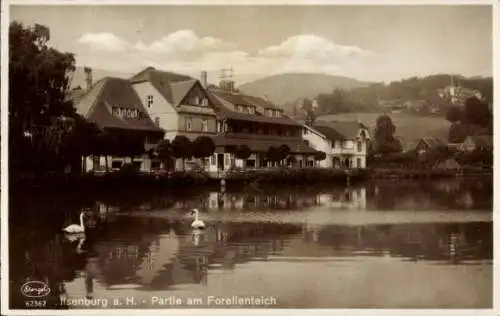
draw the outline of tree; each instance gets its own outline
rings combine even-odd
[[[238,145],[235,150],[235,158],[244,160],[245,161],[250,157],[251,153],[251,152],[250,148],[246,145]],[[245,164],[244,165],[245,167]]]
[[[279,147],[270,146],[268,150],[266,155],[266,159],[271,162],[275,162],[279,161],[281,156],[281,152]]]
[[[215,151],[215,144],[211,137],[205,136],[199,136],[194,140],[193,145],[193,156],[196,158],[202,159],[203,168],[205,168],[205,158],[209,157],[213,155]]]
[[[288,145],[283,145],[279,147],[279,157],[278,155],[279,160],[277,161],[281,161],[284,160],[289,156],[291,151]]]
[[[113,134],[105,130],[101,130],[97,136],[95,141],[96,143],[96,147],[94,150],[93,154],[97,156],[105,156],[106,173],[109,169],[108,156],[119,156],[122,154],[127,155],[129,149],[131,145],[134,146],[134,144],[131,144],[127,141],[123,141],[120,144],[120,139]],[[136,153],[131,153],[132,157],[132,161]],[[142,150],[140,153],[144,153],[144,149],[142,146]],[[139,151],[141,149],[136,149]]]
[[[167,165],[170,160],[172,156],[172,152],[171,145],[170,141],[167,139],[162,139],[158,144],[156,148],[156,155],[163,163],[165,169],[169,169]]]
[[[465,125],[458,123],[460,122],[455,122],[450,126],[448,134],[448,141],[451,143],[461,143],[466,139],[467,135],[467,129]]]
[[[173,157],[177,158],[178,159],[182,159],[182,161],[183,171],[185,168],[185,159],[188,158],[192,157],[192,144],[191,142],[186,136],[182,135],[177,135],[174,139],[171,144],[171,150]]]
[[[454,106],[449,109],[446,115],[446,120],[447,120],[452,123],[455,123],[459,121],[462,121],[463,117],[463,113],[461,108],[456,106]]]
[[[26,27],[18,22],[11,22],[9,30],[9,134],[11,149],[21,143],[25,144],[17,149],[11,151],[10,161],[17,161],[16,166],[35,166],[30,163],[26,164],[21,161],[28,161],[34,156],[39,158],[37,162],[41,168],[45,168],[54,161],[64,159],[57,156],[61,154],[59,141],[64,141],[62,135],[69,136],[71,124],[62,123],[55,118],[65,117],[70,118],[76,115],[75,110],[71,102],[66,99],[66,94],[69,89],[69,79],[68,74],[75,70],[75,62],[74,55],[69,53],[63,53],[47,46],[50,36],[50,31],[46,26],[36,24],[31,27]],[[56,155],[51,158],[42,155]],[[25,135],[30,135],[28,141]],[[46,146],[57,146],[50,148]],[[65,128],[64,132],[61,128]]]
[[[375,143],[375,152],[380,154],[384,154],[397,153],[402,151],[402,145],[400,141],[394,137],[395,132],[396,128],[391,119],[388,115],[382,115],[377,118],[376,123],[374,139]]]
[[[465,102],[464,115],[464,119],[465,123],[470,124],[478,125],[482,127],[486,127],[492,120],[492,115],[490,111],[487,103],[483,102],[476,97],[470,97]]]
[[[314,160],[317,161],[322,161],[326,159],[326,157],[327,157],[325,152],[321,151],[317,152],[314,156]]]

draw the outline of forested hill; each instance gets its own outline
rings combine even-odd
[[[246,83],[237,88],[241,91],[253,95],[269,98],[273,102],[281,106],[291,103],[300,98],[313,97],[321,93],[330,93],[336,88],[347,90],[358,87],[367,86],[372,83],[359,81],[358,80],[346,77],[314,73],[288,73],[265,77],[252,82]]]
[[[345,90],[332,88],[332,92],[328,93],[320,93],[316,96],[316,100],[319,106],[318,111],[323,114],[332,114],[352,112],[378,112],[394,106],[402,105],[409,102],[413,110],[424,107],[438,109],[440,113],[446,113],[450,105],[450,100],[440,96],[440,91],[452,85],[465,89],[474,90],[478,91],[484,96],[486,103],[492,103],[493,99],[493,82],[492,77],[473,77],[453,76],[446,74],[441,74],[424,77],[415,77],[389,83],[390,84],[378,83],[372,84],[368,86],[355,88],[349,91]],[[299,100],[283,107],[293,110]]]

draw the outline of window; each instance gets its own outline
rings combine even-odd
[[[192,129],[192,119],[190,118],[186,118],[185,121],[185,130],[187,131],[191,131]]]
[[[362,164],[362,159],[361,158],[357,158],[357,166],[355,167],[359,168],[362,168],[363,167]]]
[[[202,131],[204,132],[208,132],[208,119],[202,119]]]
[[[155,122],[155,126],[159,127],[160,125],[160,118],[159,117],[155,117],[154,124]]]
[[[249,109],[249,113],[251,114],[255,114],[255,108],[254,107],[250,107]]]
[[[353,148],[353,142],[350,140],[346,140],[344,143],[344,147],[347,148]]]
[[[207,106],[208,104],[208,99],[204,98],[203,98],[201,103],[203,106]]]
[[[213,154],[215,155],[212,155],[210,159],[211,159],[211,165],[214,165],[212,166],[216,165],[216,155],[218,154]]]
[[[358,152],[362,152],[362,143],[363,142],[359,141],[357,143],[357,148]]]
[[[308,129],[306,128],[303,129],[303,134],[306,135],[308,135]]]
[[[200,103],[200,99],[197,95],[194,99],[194,103],[195,105],[199,105]]]
[[[147,95],[146,104],[149,109],[153,104],[153,96],[151,95]]]

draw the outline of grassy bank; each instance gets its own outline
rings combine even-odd
[[[367,173],[371,179],[385,179],[389,178],[402,179],[414,179],[437,178],[473,177],[488,176],[493,176],[493,170],[480,168],[471,167],[469,168],[463,168],[461,171],[437,169],[416,169],[394,168],[375,168],[367,169]]]
[[[391,113],[390,115],[396,128],[395,136],[403,138],[405,148],[410,149],[414,148],[418,142],[423,137],[436,137],[440,139],[447,139],[448,131],[450,123],[443,117],[420,116],[404,113]],[[316,119],[319,121],[356,121],[358,120],[368,126],[371,132],[373,133],[377,117],[383,113],[355,113],[345,113],[332,115],[320,116]],[[425,126],[425,128],[420,127]]]

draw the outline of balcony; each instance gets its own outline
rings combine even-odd
[[[226,133],[221,133],[221,135],[228,138],[238,139],[246,139],[263,141],[278,142],[282,141],[283,142],[294,142],[298,141],[302,142],[302,137],[301,139],[300,135],[296,136],[284,136],[274,135],[258,134],[242,133],[228,132],[224,132]]]

